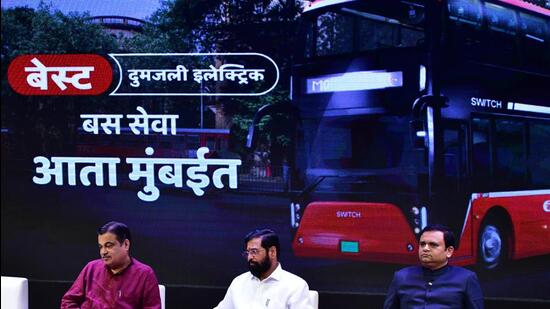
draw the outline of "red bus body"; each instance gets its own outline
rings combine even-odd
[[[333,258],[339,258],[344,257],[349,259],[378,262],[413,263],[417,260],[416,253],[408,250],[407,246],[416,246],[416,239],[406,219],[400,209],[394,205],[381,203],[341,202],[313,202],[307,206],[293,244],[294,253],[298,256],[303,256]],[[358,252],[341,252],[341,241],[358,242]]]
[[[293,244],[294,253],[298,256],[307,257],[342,258],[374,262],[409,264],[417,264],[417,240],[401,210],[396,205],[379,203],[340,202],[313,202],[307,206]],[[509,256],[514,259],[550,253],[550,190],[489,193],[479,193],[473,194],[458,248],[454,254],[452,262],[459,265],[474,264],[477,259],[477,246],[480,227],[487,214],[496,208],[500,208],[509,216],[513,232],[510,236],[510,249]],[[358,252],[341,252],[341,241],[358,242]]]

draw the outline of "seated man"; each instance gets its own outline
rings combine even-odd
[[[481,289],[476,274],[463,268],[448,265],[448,260],[454,252],[455,240],[453,233],[446,227],[439,225],[432,225],[424,228],[421,233],[419,245],[419,257],[421,266],[411,266],[400,270],[395,273],[384,304],[384,309],[404,308],[483,308],[483,299]]]
[[[249,271],[238,276],[232,281],[223,300],[218,304],[217,309],[273,308],[288,309],[313,309],[309,296],[309,288],[306,282],[301,278],[282,269],[279,262],[280,252],[279,238],[272,230],[264,229],[251,231],[245,238],[245,250],[242,255],[247,259]]]
[[[161,309],[161,303],[158,283],[153,270],[148,266],[131,257],[129,253],[131,242],[130,230],[125,224],[112,221],[98,229],[98,242],[101,259],[93,260],[85,266],[72,286],[64,295],[61,302],[61,308],[134,308]]]

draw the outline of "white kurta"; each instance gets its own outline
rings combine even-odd
[[[285,309],[313,309],[309,296],[309,288],[305,280],[293,274],[282,269],[280,263],[273,273],[268,277],[261,281],[249,272],[244,273],[235,278],[230,285],[224,298],[215,309],[258,309],[262,308]]]

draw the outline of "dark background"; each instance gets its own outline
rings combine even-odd
[[[87,22],[87,16],[74,15],[70,17],[47,9],[2,10],[2,80],[1,115],[2,119],[1,178],[1,275],[29,278],[30,308],[54,308],[59,306],[60,299],[87,261],[98,258],[96,229],[108,221],[116,220],[128,223],[133,235],[131,255],[154,268],[160,284],[165,284],[167,307],[211,308],[220,301],[232,279],[247,269],[241,255],[244,235],[254,228],[267,227],[279,232],[282,248],[281,262],[284,268],[304,278],[312,289],[320,291],[320,308],[380,308],[393,273],[404,265],[298,258],[292,254],[288,207],[290,200],[286,192],[275,193],[243,187],[233,191],[210,190],[201,198],[186,190],[162,188],[160,198],[154,203],[143,202],[135,195],[142,187],[120,180],[127,175],[119,173],[119,187],[35,185],[32,181],[35,166],[31,160],[36,156],[74,156],[78,138],[79,115],[87,113],[135,114],[135,106],[143,106],[149,113],[180,114],[179,127],[198,127],[199,119],[198,98],[114,98],[104,95],[97,97],[26,97],[15,94],[7,83],[6,68],[17,55],[41,53],[87,53],[102,54],[121,52],[192,52],[198,40],[205,50],[217,41],[220,52],[260,51],[274,58],[281,70],[280,86],[268,95],[247,100],[238,99],[214,100],[206,103],[222,108],[231,116],[232,151],[246,158],[243,144],[247,126],[255,111],[263,104],[288,100],[288,73],[292,43],[288,39],[296,25],[299,9],[289,1],[271,11],[272,19],[265,21],[269,7],[254,13],[244,4],[232,18],[241,22],[234,25],[219,23],[218,1],[175,1],[160,8],[138,34],[128,40],[105,33],[101,27]],[[488,308],[546,307],[550,306],[550,272],[548,256],[517,260],[496,271],[486,272],[470,267],[478,273]],[[214,12],[211,20],[218,22],[203,23],[206,12]],[[283,145],[278,145],[280,162],[285,152]],[[271,123],[272,131],[285,131]],[[209,126],[214,126],[214,120],[210,119]]]

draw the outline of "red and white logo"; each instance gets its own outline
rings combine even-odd
[[[89,54],[68,54],[64,55],[56,54],[54,55],[25,55],[19,56],[12,61],[8,69],[8,81],[13,90],[22,95],[98,95],[106,91],[112,83],[112,69],[108,61],[99,55]]]

